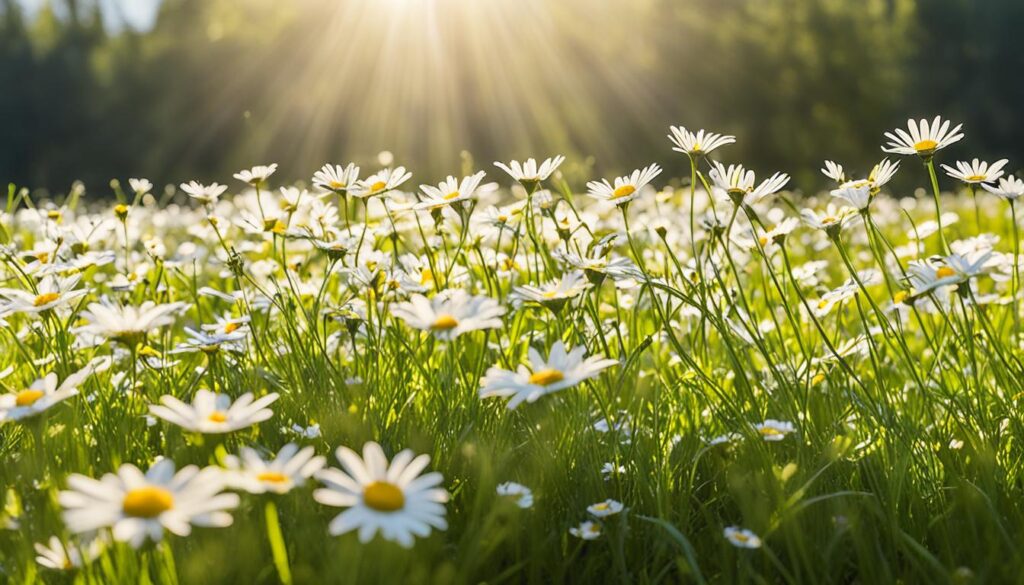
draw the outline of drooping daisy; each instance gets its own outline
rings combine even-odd
[[[189,307],[188,303],[178,302],[158,304],[148,300],[139,306],[123,306],[104,301],[89,304],[80,316],[88,322],[74,331],[129,342],[137,340],[152,330],[174,323],[177,316]]]
[[[227,433],[251,426],[269,419],[274,413],[267,407],[278,399],[278,393],[270,393],[254,400],[254,395],[250,392],[244,394],[234,401],[226,394],[215,393],[206,389],[199,389],[190,405],[171,395],[161,396],[160,405],[150,405],[149,409],[151,414],[193,432],[207,434]]]
[[[922,157],[930,157],[937,151],[961,140],[965,136],[960,131],[963,124],[959,124],[950,130],[950,121],[937,116],[930,124],[925,118],[918,121],[910,119],[907,124],[907,131],[898,128],[891,132],[886,132],[885,135],[889,140],[887,147],[883,147],[884,151],[897,154],[910,155],[918,155]]]
[[[498,328],[502,326],[501,316],[506,312],[497,300],[484,296],[471,296],[463,289],[456,289],[451,294],[435,296],[431,299],[419,294],[411,296],[408,302],[400,303],[392,307],[392,314],[396,317],[401,318],[409,327],[430,332],[436,337],[443,340],[451,340],[464,333],[477,330]]]
[[[618,513],[622,511],[624,507],[622,503],[612,499],[607,499],[607,500],[593,504],[587,507],[587,512],[593,516],[599,518],[604,518]]]
[[[287,443],[272,460],[264,460],[255,449],[245,447],[241,448],[239,457],[228,455],[223,462],[228,471],[228,484],[239,489],[255,494],[270,493],[283,494],[296,487],[301,487],[304,482],[324,467],[326,460],[324,456],[316,456],[312,446],[301,449],[294,443]]]
[[[367,543],[380,531],[383,537],[407,548],[412,546],[415,536],[427,537],[433,528],[440,530],[447,529],[444,504],[448,501],[448,494],[440,485],[444,479],[440,473],[432,472],[420,475],[430,461],[430,455],[415,456],[411,450],[402,450],[389,463],[380,444],[369,442],[363,446],[363,458],[347,447],[338,447],[336,455],[344,470],[329,468],[319,471],[315,476],[327,486],[314,492],[314,499],[324,505],[349,508],[331,520],[328,530],[334,536],[357,530],[360,542]]]
[[[732,202],[737,205],[750,205],[781,190],[790,180],[789,174],[777,172],[754,187],[756,178],[754,172],[746,169],[741,165],[730,165],[726,167],[718,161],[713,161],[713,168],[709,174],[715,186],[726,192]]]
[[[722,146],[735,143],[735,136],[707,132],[702,129],[694,133],[681,126],[671,126],[668,137],[674,145],[673,150],[695,157],[703,156]]]
[[[619,206],[629,203],[641,193],[642,189],[661,173],[662,169],[656,164],[652,164],[642,169],[634,170],[630,175],[617,177],[612,185],[605,179],[598,181],[591,181],[587,183],[588,195],[597,199],[611,202]]]
[[[0,289],[0,295],[6,299],[6,303],[0,305],[0,312],[7,313],[17,313],[38,314],[45,311],[72,304],[89,293],[89,289],[75,289],[81,278],[81,274],[75,274],[67,277],[47,276],[36,285],[35,293],[19,289],[7,288]]]
[[[312,181],[315,186],[321,189],[344,195],[349,189],[358,184],[358,179],[360,168],[351,163],[344,167],[337,165],[326,164],[312,176]]]
[[[214,205],[218,202],[220,195],[226,191],[227,186],[216,183],[205,185],[196,181],[191,181],[188,183],[181,183],[180,188],[192,198],[198,201],[205,206],[209,207]]]
[[[412,173],[406,171],[405,167],[400,166],[394,169],[384,169],[362,181],[354,187],[350,188],[349,193],[357,197],[366,198],[383,194],[395,189],[412,177]]]
[[[505,482],[497,486],[496,491],[498,495],[512,499],[517,506],[522,509],[528,509],[532,507],[534,501],[532,491],[527,487],[521,484],[513,482]]]
[[[256,186],[266,182],[268,178],[276,172],[278,164],[274,163],[269,165],[261,165],[255,166],[250,169],[240,171],[232,176],[238,180],[251,185]]]
[[[748,529],[744,529],[737,526],[729,526],[724,529],[723,536],[733,545],[739,548],[752,549],[756,549],[762,547],[762,541],[757,535]]]
[[[453,176],[449,176],[435,187],[431,185],[421,185],[420,189],[425,197],[413,206],[414,209],[435,210],[468,200],[472,197],[485,175],[485,171],[480,171],[475,174],[465,177],[460,181]]]
[[[598,376],[604,369],[618,364],[617,360],[606,359],[599,355],[585,358],[586,348],[581,345],[568,351],[561,340],[554,342],[548,358],[544,359],[535,348],[530,347],[528,353],[530,366],[522,365],[515,372],[492,366],[481,380],[480,398],[499,397],[511,397],[507,408],[514,409],[524,402],[533,403],[542,396],[572,387],[584,381]]]
[[[15,392],[0,394],[0,424],[12,421],[17,421],[41,414],[57,404],[77,394],[79,386],[92,374],[102,367],[106,360],[98,360],[91,363],[77,372],[68,376],[60,383],[56,373],[51,372],[42,378],[36,380],[25,389]]]
[[[781,441],[787,435],[796,431],[795,426],[790,422],[771,419],[766,419],[764,422],[755,424],[754,428],[761,436],[766,441]]]
[[[594,540],[598,538],[602,535],[602,529],[601,524],[593,521],[587,520],[575,527],[569,529],[570,534],[578,538],[585,540]]]
[[[116,474],[108,473],[99,480],[75,473],[68,478],[68,489],[59,493],[59,501],[64,510],[63,515],[64,521],[70,531],[79,534],[110,527],[115,540],[129,543],[136,549],[147,540],[161,541],[165,529],[179,536],[190,535],[192,525],[210,527],[224,527],[232,524],[232,517],[226,510],[237,507],[239,500],[238,494],[222,493],[224,486],[222,469],[208,467],[201,470],[195,466],[187,466],[175,473],[175,463],[169,459],[161,459],[144,474],[132,464],[123,464]]]
[[[552,158],[545,159],[538,167],[536,160],[532,158],[527,159],[524,163],[513,160],[507,165],[500,162],[494,162],[495,166],[499,167],[507,173],[515,180],[521,183],[528,189],[535,188],[538,183],[548,179],[553,172],[564,162],[565,156],[559,155]]]
[[[969,163],[965,161],[957,161],[955,169],[945,164],[941,165],[947,175],[966,184],[973,185],[994,182],[1004,175],[1003,167],[1008,163],[1008,159],[1001,159],[990,165],[988,163],[975,158]]]
[[[982,187],[989,192],[1009,201],[1014,201],[1024,195],[1024,180],[1015,177],[1012,175],[999,179],[997,187],[982,182]]]

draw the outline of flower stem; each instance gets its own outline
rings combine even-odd
[[[265,504],[265,513],[267,532],[268,538],[271,546],[274,563],[281,581],[285,585],[292,585],[292,580],[285,542],[281,530],[277,511],[275,503],[271,500]]]

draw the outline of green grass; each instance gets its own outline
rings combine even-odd
[[[0,472],[8,530],[0,531],[1,580],[12,583],[275,583],[289,574],[295,583],[604,582],[673,583],[1013,583],[1024,570],[1018,547],[1024,525],[1020,404],[1024,373],[1013,310],[1019,287],[1009,277],[1014,236],[1007,203],[987,193],[946,195],[941,208],[961,217],[943,231],[949,243],[985,232],[997,235],[998,265],[960,285],[914,296],[918,311],[889,309],[910,261],[945,252],[936,234],[905,250],[915,227],[936,217],[930,202],[875,195],[869,224],[852,222],[835,239],[802,225],[769,249],[735,240],[760,219],[773,224],[805,207],[823,210],[828,197],[773,196],[739,212],[729,228],[691,230],[691,202],[704,211],[703,173],[690,177],[685,163],[675,190],[644,193],[624,209],[594,206],[558,179],[549,181],[557,207],[527,215],[534,227],[505,232],[499,248],[518,255],[518,270],[498,270],[481,227],[399,211],[402,194],[391,192],[388,212],[373,204],[358,263],[380,271],[370,287],[344,269],[357,266],[355,251],[336,262],[298,237],[241,230],[239,209],[258,214],[252,193],[224,196],[215,233],[201,208],[118,194],[130,208],[125,222],[109,207],[35,202],[12,187],[3,221],[5,287],[34,290],[33,251],[59,239],[61,261],[79,256],[66,228],[88,219],[110,222],[110,233],[89,242],[92,251],[114,250],[116,262],[80,271],[90,294],[64,312],[7,316],[1,365],[15,368],[1,383],[14,393],[51,370],[64,377],[97,356],[113,356],[111,369],[90,378],[78,395],[34,418],[0,425]],[[372,439],[391,456],[405,448],[432,456],[429,469],[443,473],[448,526],[406,549],[380,538],[362,545],[354,534],[330,537],[326,525],[340,510],[313,501],[316,480],[281,496],[244,495],[228,528],[202,528],[136,549],[114,542],[88,566],[65,574],[37,566],[32,544],[56,535],[68,540],[57,497],[72,472],[97,478],[129,462],[145,469],[160,455],[185,464],[216,465],[244,445],[275,451],[289,441],[311,445],[336,468],[335,447],[360,448]],[[431,262],[465,267],[466,278],[446,284],[436,268],[427,295],[455,286],[500,300],[508,309],[500,329],[467,333],[448,343],[409,327],[389,312],[408,295],[388,283],[386,263],[405,253],[429,254]],[[492,365],[514,370],[531,344],[544,354],[557,339],[619,361],[594,379],[509,411],[502,399],[479,399],[480,376]],[[272,419],[232,434],[200,436],[145,415],[163,394],[190,399],[202,387],[229,394],[279,392]],[[557,279],[567,270],[553,250],[587,251],[602,237],[623,230],[612,254],[643,260],[616,288],[611,276],[557,309],[513,301],[513,286]],[[94,347],[73,346],[84,305],[105,296],[125,305],[183,300],[191,305],[173,326],[156,330],[136,346],[107,340]],[[253,317],[245,350],[167,355],[185,338],[183,330],[228,314]],[[857,269],[885,272],[820,318],[811,316],[823,293],[851,279],[844,257]],[[610,498],[623,502],[626,510],[605,520],[601,538],[584,542],[568,532],[587,517],[586,506]],[[361,236],[364,205],[332,195],[324,200],[347,208],[332,229]],[[524,511],[494,492],[506,480],[531,487],[536,504]],[[764,540],[759,549],[735,548],[722,534],[731,524],[749,528]],[[796,430],[779,441],[765,441],[752,426],[769,418],[792,422]],[[266,515],[273,500],[288,560],[274,556]],[[793,280],[793,271],[812,259],[827,261],[813,282]],[[296,228],[313,198],[305,198],[296,213],[280,212],[281,224]],[[199,293],[202,287],[245,294],[238,304]],[[113,290],[112,277],[129,269],[135,277],[128,291]],[[602,418],[628,424],[629,431],[600,432],[593,425]],[[901,173],[930,181],[916,160],[906,159]],[[319,423],[321,436],[303,439],[289,428]],[[181,363],[157,370],[138,357],[147,354]],[[862,349],[836,358],[834,351],[863,335]],[[482,217],[487,201],[474,201],[460,213]],[[371,307],[363,319],[347,313],[353,301]],[[154,256],[143,240],[156,237],[167,252]],[[607,462],[626,469],[606,479],[600,471]],[[263,290],[272,308],[249,310]],[[555,229],[554,215],[571,218],[568,232]],[[443,246],[423,247],[433,232],[445,236]],[[394,237],[373,230],[399,222]],[[722,445],[708,440],[730,432],[738,435]],[[723,202],[717,211],[726,220],[735,210]]]

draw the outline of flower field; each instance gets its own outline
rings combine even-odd
[[[823,193],[801,192],[786,173],[760,175],[728,160],[734,137],[672,126],[665,148],[676,151],[676,167],[649,165],[624,176],[571,185],[561,171],[565,158],[498,162],[428,185],[390,161],[379,169],[327,164],[300,185],[276,184],[276,164],[240,171],[228,185],[191,182],[160,190],[144,178],[117,183],[105,202],[76,189],[56,200],[36,200],[29,190],[10,187],[0,225],[2,343],[0,411],[0,576],[8,583],[1014,583],[1024,569],[1018,541],[1024,534],[1024,428],[1016,407],[1024,396],[1017,203],[1024,185],[996,162],[947,160],[944,150],[965,137],[960,126],[936,117],[878,134],[884,151],[874,168],[852,170],[827,160],[821,172],[835,185]],[[916,193],[893,190],[895,178],[920,186]]]

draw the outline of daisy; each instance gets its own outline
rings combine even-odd
[[[617,177],[614,181],[614,185],[609,183],[606,178],[601,181],[591,181],[587,183],[588,195],[597,199],[614,203],[619,206],[629,203],[639,195],[642,189],[661,173],[662,169],[656,164],[652,164],[642,169],[634,170],[631,175]]]
[[[855,209],[845,206],[841,208],[837,208],[834,204],[829,203],[825,211],[821,213],[811,209],[803,209],[801,212],[801,218],[805,224],[815,229],[824,231],[831,237],[837,236],[844,226],[859,217]]]
[[[669,140],[675,145],[672,150],[686,154],[692,157],[703,156],[722,146],[735,143],[735,136],[707,132],[702,129],[694,133],[681,126],[670,126]]]
[[[38,314],[58,307],[70,305],[90,293],[89,289],[75,289],[81,278],[81,274],[75,274],[68,277],[48,276],[42,279],[37,285],[34,293],[18,289],[0,288],[0,296],[5,297],[7,301],[0,309],[3,313],[19,313]]]
[[[315,186],[321,189],[344,195],[348,189],[357,184],[360,168],[351,163],[344,167],[337,165],[326,164],[312,176],[312,182]]]
[[[840,184],[846,182],[846,177],[844,173],[843,166],[827,159],[824,163],[825,167],[819,170],[825,176]]]
[[[783,440],[787,434],[795,432],[795,426],[789,422],[772,419],[766,419],[764,422],[755,424],[754,429],[761,435],[764,440],[773,442]]]
[[[578,538],[585,540],[594,540],[598,538],[602,535],[602,529],[599,523],[587,520],[576,527],[569,528],[570,534]]]
[[[239,457],[228,455],[224,461],[228,474],[228,484],[253,494],[272,493],[283,494],[296,487],[301,487],[305,481],[323,468],[327,459],[315,455],[313,447],[306,447],[300,450],[296,443],[287,443],[278,453],[273,460],[265,460],[252,448],[242,447]]]
[[[741,528],[737,526],[729,526],[724,529],[723,535],[730,543],[739,548],[756,549],[762,547],[762,541],[756,534],[749,530]]]
[[[195,199],[205,206],[210,207],[217,203],[221,194],[226,191],[227,186],[216,183],[208,185],[204,185],[196,181],[190,181],[192,182],[180,184],[180,188],[191,197]]]
[[[252,392],[246,393],[233,402],[227,394],[215,393],[206,389],[201,389],[196,392],[192,404],[186,404],[172,395],[165,395],[160,398],[161,405],[150,405],[149,409],[151,414],[192,432],[208,434],[227,433],[254,425],[269,419],[274,413],[267,407],[279,398],[278,393],[270,393],[255,400]]]
[[[778,172],[762,182],[755,187],[755,175],[753,171],[747,170],[741,165],[730,165],[726,167],[717,161],[713,161],[713,168],[709,174],[715,186],[725,191],[734,204],[750,205],[765,197],[780,191],[790,180],[788,174]]]
[[[494,162],[495,166],[499,167],[507,173],[515,180],[521,183],[528,189],[535,188],[538,183],[548,179],[553,172],[564,162],[565,156],[559,155],[552,158],[545,159],[538,168],[537,162],[532,157],[523,163],[513,160],[507,165],[500,162]]]
[[[908,155],[918,155],[922,157],[930,157],[937,151],[961,140],[965,136],[960,131],[962,124],[958,124],[950,131],[950,121],[937,117],[930,123],[925,118],[918,121],[911,119],[907,122],[908,131],[898,128],[891,132],[886,132],[885,135],[889,140],[887,147],[883,147],[884,151],[897,154]]]
[[[276,172],[278,164],[274,163],[269,165],[261,165],[255,166],[250,169],[240,171],[232,176],[238,180],[253,186],[257,186],[267,181],[268,178]]]
[[[336,455],[344,470],[329,468],[320,471],[315,476],[327,486],[314,492],[314,499],[324,505],[349,508],[332,519],[328,529],[330,534],[337,536],[357,529],[360,542],[367,543],[380,531],[385,539],[396,542],[406,548],[411,548],[415,536],[428,537],[432,528],[447,530],[444,505],[448,500],[448,493],[439,486],[444,479],[438,471],[420,475],[430,461],[430,455],[415,456],[411,450],[402,450],[389,463],[380,445],[369,441],[363,448],[363,458],[347,447],[338,447]]]
[[[400,166],[394,169],[384,169],[377,173],[369,177],[352,188],[351,193],[357,197],[364,198],[380,195],[395,189],[412,177],[412,172],[407,172],[405,168]]]
[[[484,170],[473,175],[465,177],[460,181],[453,176],[449,176],[435,187],[430,185],[421,185],[420,189],[425,197],[413,206],[413,209],[424,210],[436,210],[457,203],[468,200],[472,197],[485,175]]]
[[[1014,201],[1024,195],[1024,180],[1015,177],[1012,175],[999,179],[998,186],[992,186],[982,182],[982,187],[989,192],[1009,201]]]
[[[92,374],[102,367],[104,360],[91,363],[77,372],[70,375],[60,382],[56,373],[51,372],[42,378],[36,380],[25,389],[15,392],[0,394],[0,423],[25,419],[41,414],[57,404],[79,393],[77,388]]]
[[[961,284],[983,273],[986,269],[989,262],[993,257],[992,250],[988,250],[967,254],[953,253],[944,257],[936,257],[926,260],[911,261],[908,266],[908,276],[911,284],[917,294],[923,294],[940,287]]]
[[[564,274],[560,279],[548,282],[540,286],[526,285],[515,287],[513,291],[514,297],[526,301],[535,302],[547,306],[555,310],[560,309],[567,301],[580,295],[593,285],[586,279],[583,271],[574,270]]]
[[[562,341],[558,340],[554,344],[546,361],[537,350],[530,346],[528,353],[530,366],[522,365],[515,372],[492,366],[481,380],[480,398],[499,397],[512,397],[508,404],[508,409],[514,409],[524,402],[532,403],[544,395],[570,388],[584,381],[598,376],[604,369],[618,364],[617,360],[606,359],[598,355],[584,358],[586,347],[579,346],[567,351]]]
[[[88,322],[74,331],[76,332],[130,342],[145,336],[150,331],[174,323],[178,314],[182,313],[190,306],[186,303],[178,302],[159,305],[149,300],[138,306],[121,306],[105,301],[90,303],[80,317]]]
[[[499,496],[508,497],[521,509],[528,509],[532,507],[534,501],[532,491],[527,487],[518,483],[512,482],[506,482],[497,486],[496,492]]]
[[[501,317],[506,311],[495,299],[484,296],[471,296],[463,289],[457,289],[448,295],[439,295],[431,299],[419,294],[411,296],[408,302],[399,303],[392,308],[392,314],[396,317],[401,318],[408,326],[418,330],[429,331],[437,338],[448,341],[470,331],[499,328],[503,325]]]
[[[604,518],[618,513],[623,510],[623,504],[613,499],[607,499],[607,500],[587,506],[587,512],[593,516],[599,518]]]
[[[867,209],[871,202],[873,194],[871,185],[867,180],[856,184],[845,184],[839,188],[831,191],[831,195],[846,202],[855,209],[859,211],[863,211]]]
[[[148,179],[142,178],[128,178],[129,185],[133,192],[138,196],[146,195],[152,190],[153,184]]]
[[[116,474],[108,473],[99,481],[76,473],[68,478],[68,489],[59,493],[59,503],[64,509],[63,516],[65,524],[72,533],[84,533],[110,527],[115,540],[130,543],[133,548],[138,548],[148,539],[161,541],[164,529],[180,536],[189,536],[192,526],[224,527],[232,524],[232,517],[226,510],[237,507],[239,500],[238,494],[223,493],[223,471],[214,467],[200,469],[193,465],[187,466],[175,473],[175,463],[169,459],[161,459],[144,474],[134,465],[126,464],[121,466]]]
[[[37,554],[36,562],[45,568],[63,571],[81,568],[99,556],[103,551],[106,544],[103,538],[94,538],[79,546],[64,543],[56,536],[51,536],[47,544],[35,543],[34,548]]]
[[[945,164],[941,165],[948,176],[970,185],[994,182],[1004,175],[1002,168],[1008,163],[1008,159],[1001,159],[990,165],[986,162],[981,161],[976,158],[969,163],[965,161],[957,161],[955,169]]]

